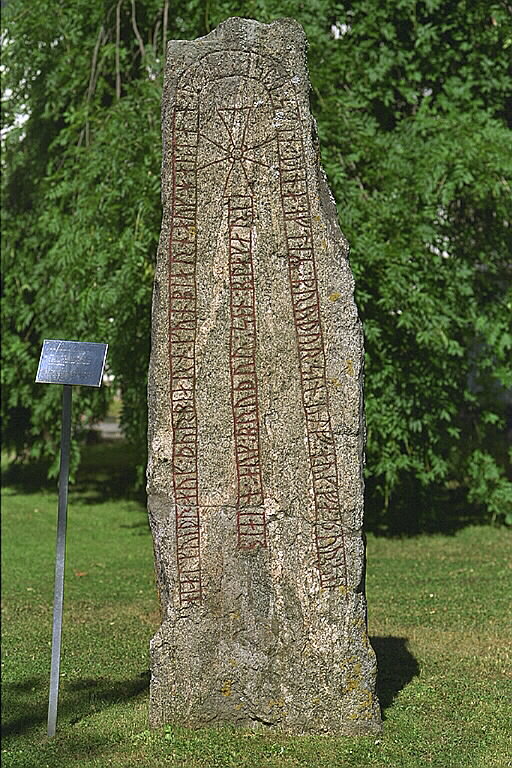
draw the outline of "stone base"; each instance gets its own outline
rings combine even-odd
[[[269,539],[275,546],[242,551],[233,547],[235,510],[226,508],[214,512],[216,528],[204,531],[216,559],[204,562],[204,570],[211,578],[203,585],[205,597],[202,603],[175,610],[170,606],[168,616],[151,642],[150,722],[153,727],[174,721],[194,727],[225,723],[258,730],[270,727],[283,732],[320,732],[352,734],[374,732],[380,730],[380,710],[375,694],[376,662],[366,631],[366,605],[363,593],[353,590],[348,596],[343,588],[321,589],[312,569],[299,561],[302,553],[314,554],[305,541],[311,540],[310,525],[280,512],[269,523]],[[348,552],[358,550],[361,542],[359,537],[352,537]],[[152,510],[161,509],[161,501],[153,500]],[[303,542],[303,546],[290,547],[294,540]],[[297,581],[298,567],[305,576]]]

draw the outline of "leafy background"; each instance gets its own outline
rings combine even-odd
[[[121,426],[135,449],[142,483],[146,446],[146,383],[150,337],[150,301],[160,219],[160,108],[163,56],[167,40],[203,36],[228,16],[241,15],[265,22],[292,15],[304,26],[308,38],[312,110],[317,120],[323,162],[337,201],[342,229],[351,245],[351,261],[366,341],[367,489],[369,523],[377,530],[432,530],[447,521],[474,519],[512,522],[511,432],[512,428],[512,265],[512,97],[512,6],[487,0],[309,0],[303,3],[279,0],[106,0],[102,1],[10,0],[3,12],[3,158],[3,442],[16,461],[47,460],[56,474],[60,423],[60,388],[33,385],[43,337],[107,341],[110,345],[108,365],[122,396]],[[113,388],[93,392],[82,387],[75,398],[74,463],[89,426],[106,413]]]

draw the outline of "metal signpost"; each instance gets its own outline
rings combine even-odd
[[[48,737],[54,737],[56,729],[62,626],[66,532],[71,426],[72,385],[101,387],[108,345],[99,343],[53,340],[44,340],[36,378],[37,383],[63,384],[61,443],[57,535],[51,665],[48,716]]]

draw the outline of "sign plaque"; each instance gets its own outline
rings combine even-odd
[[[36,378],[36,383],[49,383],[97,387],[101,386],[108,345],[102,343],[55,340],[44,340]]]

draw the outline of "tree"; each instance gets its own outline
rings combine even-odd
[[[512,516],[512,484],[506,474],[508,463],[505,424],[512,380],[510,323],[512,304],[510,287],[512,142],[509,107],[512,79],[508,69],[512,40],[511,14],[506,2],[451,0],[361,0],[338,2],[319,0],[299,6],[289,0],[254,0],[244,4],[242,14],[265,22],[286,15],[299,19],[308,34],[313,111],[317,118],[323,160],[338,203],[342,228],[349,240],[358,302],[366,334],[366,407],[368,431],[368,484],[372,498],[379,502],[381,524],[389,524],[414,499],[429,498],[436,488],[459,488],[493,520]],[[122,424],[129,439],[138,446],[142,468],[145,448],[145,383],[149,350],[151,285],[160,219],[159,182],[160,152],[159,119],[163,51],[168,38],[196,38],[230,15],[242,15],[234,0],[112,0],[101,4],[11,1],[4,15],[4,78],[7,94],[4,170],[4,426],[6,443],[22,455],[54,454],[58,430],[56,391],[31,385],[42,337],[87,338],[110,342],[109,364],[123,396]],[[77,412],[85,425],[105,411],[107,397],[81,392]],[[14,125],[23,112],[29,117],[23,125]]]

